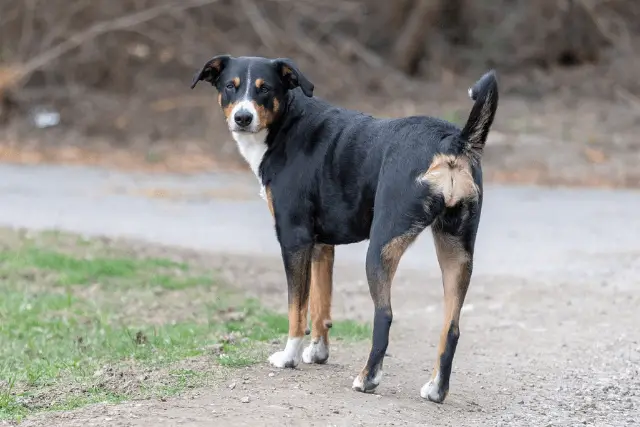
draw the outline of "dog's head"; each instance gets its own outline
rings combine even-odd
[[[194,77],[191,87],[193,89],[199,81],[206,81],[215,86],[218,92],[218,102],[224,113],[230,131],[255,133],[267,128],[280,116],[289,90],[300,87],[303,93],[309,97],[313,96],[314,85],[303,75],[291,60],[283,58],[273,59],[250,57],[232,57],[228,55],[221,55],[210,59]]]

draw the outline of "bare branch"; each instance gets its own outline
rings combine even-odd
[[[268,48],[275,51],[278,45],[278,40],[271,28],[271,26],[258,7],[252,0],[240,0],[245,14],[249,20],[254,30]]]
[[[93,25],[89,28],[73,35],[69,38],[48,50],[37,55],[23,64],[14,65],[9,72],[4,73],[4,79],[0,79],[0,92],[5,87],[13,84],[20,79],[22,79],[73,49],[103,34],[113,31],[125,29],[151,20],[167,13],[194,8],[217,2],[219,0],[183,0],[185,1],[156,6],[139,12],[124,16],[111,20],[100,22]]]

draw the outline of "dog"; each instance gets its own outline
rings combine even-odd
[[[495,70],[488,71],[468,91],[474,103],[467,121],[462,129],[444,120],[423,116],[389,119],[375,118],[361,112],[340,108],[313,96],[314,86],[292,60],[285,58],[236,57],[221,55],[209,59],[192,79],[192,89],[202,80],[217,88],[217,100],[233,138],[261,185],[261,194],[266,201],[274,220],[288,287],[288,337],[285,348],[269,356],[269,363],[280,368],[294,368],[301,362],[322,364],[328,361],[334,250],[335,246],[369,240],[366,262],[366,274],[374,308],[372,345],[366,364],[353,382],[353,390],[369,393],[379,385],[393,317],[390,299],[391,283],[402,255],[424,229],[431,227],[443,280],[445,307],[444,322],[431,379],[420,389],[421,396],[433,402],[442,403],[448,394],[453,358],[460,335],[459,326],[460,314],[472,273],[475,240],[479,224],[483,197],[481,157],[498,106],[498,88]],[[311,316],[311,344],[303,349],[303,338],[307,329],[307,310]]]

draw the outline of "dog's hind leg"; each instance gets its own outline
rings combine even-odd
[[[461,311],[470,281],[473,267],[473,254],[479,216],[460,215],[449,223],[446,219],[437,221],[431,226],[438,259],[442,274],[444,291],[444,324],[441,333],[437,353],[437,357],[430,381],[423,386],[420,393],[423,398],[438,403],[444,402],[448,392],[453,359],[460,334],[459,323]]]
[[[327,245],[315,244],[313,252],[311,270],[310,301],[309,303],[311,318],[311,343],[303,352],[303,362],[323,364],[328,360],[329,354],[329,339],[328,341],[329,330],[332,326],[331,314],[332,284],[334,257],[334,246]]]
[[[374,320],[372,345],[366,365],[355,379],[352,386],[354,390],[362,392],[373,391],[379,384],[381,379],[383,363],[389,340],[389,334],[393,316],[390,298],[391,286],[396,270],[402,256],[424,227],[416,227],[409,224],[405,227],[399,227],[399,222],[382,214],[382,218],[375,219],[372,228],[371,237],[366,260],[366,272],[370,291],[374,304]]]

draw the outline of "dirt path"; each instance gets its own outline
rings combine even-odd
[[[24,426],[123,426],[294,425],[298,426],[457,425],[567,425],[630,426],[640,422],[640,334],[638,324],[640,261],[640,198],[638,193],[487,187],[486,203],[478,244],[477,266],[464,313],[449,397],[442,406],[424,402],[418,392],[430,373],[441,323],[441,292],[435,255],[427,233],[407,254],[393,288],[394,321],[385,374],[375,396],[351,392],[351,381],[364,362],[369,345],[334,342],[329,365],[279,371],[264,364],[236,372],[232,377],[174,399],[91,406],[71,413],[42,415],[23,422]],[[93,234],[120,235],[200,250],[227,254],[211,256],[212,265],[222,267],[228,279],[274,308],[282,311],[285,298],[280,260],[264,255],[277,253],[268,214],[257,198],[255,183],[247,176],[155,177],[110,174],[83,169],[2,167],[0,224],[41,228],[56,227]],[[362,260],[364,245],[354,245],[337,250],[334,317],[370,320],[372,306],[365,281]]]

